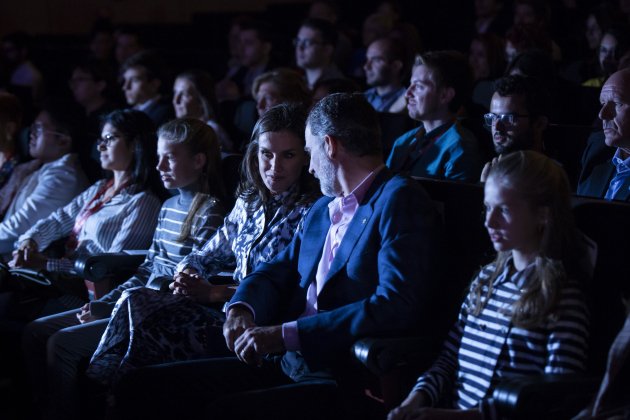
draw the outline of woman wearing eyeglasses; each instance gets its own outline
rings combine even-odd
[[[101,165],[111,176],[97,182],[75,198],[67,205],[54,211],[49,217],[40,220],[18,239],[19,246],[9,266],[16,268],[28,268],[49,271],[52,284],[45,291],[40,288],[28,291],[37,298],[28,312],[28,318],[38,317],[80,307],[88,300],[85,284],[77,278],[74,269],[74,260],[87,254],[121,251],[125,249],[146,249],[150,245],[160,207],[160,201],[149,189],[150,174],[155,174],[152,170],[156,144],[155,128],[149,118],[141,112],[132,110],[110,112],[103,120],[101,137],[98,142]],[[66,237],[64,255],[60,258],[51,258],[42,253],[53,242]]]

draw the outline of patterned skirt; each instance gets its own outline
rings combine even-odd
[[[197,303],[186,297],[141,287],[125,291],[115,306],[109,323],[86,372],[87,376],[105,385],[113,385],[129,370],[144,366],[209,357],[217,357],[229,355],[222,333],[222,327],[225,320],[224,314],[218,310]]]

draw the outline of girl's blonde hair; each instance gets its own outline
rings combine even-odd
[[[547,215],[545,222],[539,226],[540,234],[540,247],[534,263],[534,272],[521,296],[514,304],[512,310],[512,320],[514,325],[524,328],[530,328],[541,325],[554,311],[560,288],[567,277],[566,271],[567,263],[574,258],[572,238],[574,234],[573,221],[570,206],[570,186],[565,172],[560,165],[544,155],[533,151],[519,151],[504,156],[492,167],[488,177],[488,182],[493,181],[516,192],[535,210],[545,208]],[[494,263],[495,271],[486,279],[481,279],[472,286],[470,293],[472,300],[471,313],[478,316],[490,298],[495,280],[504,270],[511,251],[499,252]]]
[[[183,118],[172,120],[162,125],[158,131],[158,137],[172,143],[185,145],[193,156],[201,152],[206,158],[206,164],[198,180],[199,189],[194,198],[188,213],[182,225],[178,241],[183,243],[190,235],[193,224],[198,212],[204,203],[209,199],[215,200],[225,194],[221,174],[221,156],[217,136],[213,129],[203,122],[195,119]]]

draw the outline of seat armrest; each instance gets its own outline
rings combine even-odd
[[[127,277],[134,273],[137,268],[144,260],[146,256],[146,251],[140,252],[135,251],[131,253],[122,252],[118,253],[105,253],[86,256],[75,260],[75,270],[77,274],[85,279],[96,283],[106,280]]]
[[[493,398],[500,416],[515,419],[571,418],[587,405],[596,391],[600,382],[599,378],[582,374],[559,374],[557,375],[548,375],[526,376],[507,378],[501,381],[494,391]]]
[[[437,356],[436,340],[425,337],[398,337],[396,338],[365,338],[357,341],[352,347],[352,353],[355,359],[365,366],[370,372],[376,375],[382,375],[394,369],[410,365],[423,369],[429,366],[434,361]]]

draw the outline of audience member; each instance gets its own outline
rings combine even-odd
[[[67,204],[87,186],[87,180],[81,168],[76,154],[72,153],[73,143],[80,137],[75,123],[80,119],[79,112],[74,112],[74,108],[62,101],[50,100],[43,107],[30,129],[29,153],[35,160],[17,166],[12,176],[0,192],[4,215],[0,228],[0,253],[5,261],[10,258],[16,240],[39,220],[48,217],[54,210]]]
[[[586,359],[588,311],[578,283],[584,279],[584,273],[577,271],[575,231],[571,225],[570,192],[567,176],[559,165],[543,155],[532,151],[521,151],[507,155],[492,167],[485,188],[485,225],[498,256],[495,261],[483,268],[472,283],[457,320],[444,344],[443,351],[430,369],[420,377],[410,394],[400,406],[389,413],[388,420],[440,416],[444,418],[497,418],[491,397],[499,379],[520,375],[566,373],[584,371]]]
[[[126,60],[139,53],[145,50],[140,32],[127,26],[123,26],[118,28],[115,32],[115,58],[119,65],[122,66]]]
[[[543,132],[548,125],[549,104],[550,98],[543,85],[535,79],[517,75],[503,77],[496,82],[496,90],[491,100],[490,112],[484,115],[485,124],[491,131],[495,151],[498,157],[484,166],[481,176],[481,182],[485,182],[491,168],[503,155],[522,150],[533,150],[540,153],[544,153]]]
[[[39,220],[19,237],[17,250],[9,264],[12,268],[27,268],[51,273],[50,287],[39,287],[27,288],[19,293],[30,297],[33,308],[28,315],[20,315],[28,321],[43,316],[79,307],[95,292],[95,288],[86,291],[93,283],[83,284],[74,272],[74,261],[83,256],[106,252],[119,252],[126,249],[145,249],[149,245],[159,208],[159,201],[151,191],[149,173],[155,150],[155,130],[150,120],[142,113],[131,110],[113,112],[104,118],[101,137],[98,143],[102,168],[112,175],[109,179],[100,180],[77,196],[68,204],[55,210],[52,214]],[[53,242],[67,237],[62,258],[54,258],[43,253]]]
[[[2,39],[0,62],[2,65],[2,70],[6,73],[3,88],[16,95],[21,101],[25,115],[28,122],[33,116],[33,111],[39,103],[43,95],[43,76],[40,71],[31,60],[32,37],[24,32],[16,32],[5,35]]]
[[[288,245],[296,228],[316,197],[311,177],[304,168],[308,158],[304,150],[304,128],[306,116],[304,108],[291,105],[280,105],[271,109],[260,118],[245,156],[244,178],[236,205],[219,230],[201,250],[196,250],[182,260],[176,269],[175,282],[170,285],[174,295],[158,294],[146,288],[132,291],[122,300],[92,359],[88,374],[102,382],[111,383],[130,369],[147,365],[213,356],[230,355],[222,338],[222,325],[226,317],[215,309],[231,298],[236,286],[216,284],[216,274],[236,264],[234,279],[237,284],[259,264],[270,260]],[[122,342],[131,343],[124,357],[113,356]],[[172,333],[181,329],[181,319],[191,326],[185,335],[175,337]],[[154,342],[160,342],[163,350],[147,351]],[[134,327],[128,323],[129,315],[137,321]]]
[[[292,399],[273,400],[274,410],[287,416],[305,411],[304,401],[323,401],[319,385],[331,384],[348,377],[350,345],[360,337],[410,331],[419,323],[431,328],[425,321],[435,315],[439,282],[434,271],[439,253],[437,215],[429,199],[416,184],[392,174],[383,166],[376,113],[362,95],[336,94],[325,98],[312,109],[306,126],[306,149],[311,155],[310,171],[319,178],[321,191],[327,196],[316,202],[287,248],[269,262],[258,264],[255,270],[241,282],[228,308],[223,331],[228,347],[238,357],[184,363],[140,369],[130,373],[119,385],[115,396],[124,417],[150,412],[187,414],[199,410],[201,405],[231,395],[238,404],[222,408],[212,405],[206,411],[216,418],[262,415],[255,404],[248,404],[249,391],[276,386],[292,389]],[[309,413],[333,409],[327,404],[308,405]],[[188,402],[184,408],[178,401],[185,396]],[[138,385],[143,387],[142,395],[137,394]]]
[[[343,73],[336,66],[333,61],[333,56],[335,45],[337,41],[337,32],[333,25],[329,22],[319,19],[309,18],[303,22],[294,41],[296,63],[298,67],[304,70],[308,86],[311,91],[317,81],[344,77]]]
[[[474,5],[475,11],[475,29],[477,34],[481,34],[490,33],[502,37],[510,26],[510,22],[505,3],[503,0],[476,0]]]
[[[0,189],[6,184],[14,169],[21,161],[21,157],[16,143],[19,130],[21,129],[22,119],[22,109],[19,99],[15,96],[8,93],[0,92]]]
[[[81,308],[38,319],[27,325],[23,337],[23,345],[27,360],[32,384],[47,418],[79,418],[78,378],[80,363],[92,355],[107,325],[115,303],[128,289],[144,286],[157,290],[167,287],[173,276],[175,267],[186,255],[201,248],[214,233],[222,219],[223,209],[219,198],[222,194],[220,171],[220,152],[215,133],[199,121],[188,119],[176,119],[159,128],[157,146],[159,171],[165,188],[178,191],[179,194],[167,200],[160,211],[153,241],[146,258],[134,276],[101,298],[87,303]]]
[[[352,51],[352,41],[344,31],[339,28],[340,9],[338,4],[333,0],[316,0],[311,3],[308,13],[308,18],[313,18],[327,21],[334,25],[337,29],[337,40],[334,53],[334,61],[339,68],[343,69],[347,68],[350,62]]]
[[[546,31],[534,25],[523,24],[513,26],[506,34],[505,53],[505,58],[508,65],[513,61],[516,56],[528,50],[535,49],[543,50],[551,55],[553,54],[553,45],[551,39]]]
[[[406,53],[402,44],[390,38],[380,38],[373,41],[368,47],[364,67],[367,85],[372,87],[365,92],[366,100],[379,112],[400,113],[406,111],[406,104],[405,95],[406,89],[403,85],[403,78],[406,77],[407,68]]]
[[[123,84],[122,89],[126,98],[127,104],[136,110],[142,111],[149,116],[156,126],[158,126],[172,118],[173,114],[172,105],[168,99],[159,94],[166,82],[166,78],[164,64],[161,58],[153,51],[144,51],[132,56],[123,63],[122,68]]]
[[[83,109],[85,114],[84,127],[86,137],[75,145],[82,166],[89,179],[94,182],[101,177],[100,163],[96,146],[96,140],[100,134],[101,118],[110,112],[114,110],[115,106],[111,100],[110,94],[114,81],[103,66],[95,61],[86,61],[75,66],[68,83],[74,99]]]
[[[505,69],[506,64],[505,59],[505,49],[503,39],[491,33],[476,35],[471,42],[468,55],[468,61],[472,71],[473,83],[472,102],[477,105],[487,109],[494,91],[494,81],[502,75]]]
[[[302,77],[298,72],[288,68],[279,68],[272,71],[264,73],[257,77],[254,81],[252,88],[252,95],[256,101],[259,116],[274,106],[283,103],[294,104],[309,107],[311,100],[311,94]]]
[[[590,160],[595,159],[598,151],[597,145],[592,144],[586,149],[582,160],[583,168],[579,181],[577,194],[612,200],[630,201],[630,112],[626,109],[630,108],[630,99],[627,94],[630,90],[630,69],[625,69],[612,74],[607,80],[602,88],[600,96],[601,109],[598,116],[602,121],[606,146],[616,149],[615,155],[604,162],[596,165],[591,165]]]
[[[601,39],[599,49],[599,54],[600,76],[588,80],[583,83],[583,86],[590,87],[594,87],[598,88],[602,86],[608,77],[618,69],[620,58],[630,50],[630,29],[627,24],[613,26],[604,33]]]
[[[239,47],[239,51],[238,55],[240,66],[231,74],[226,78],[217,83],[217,96],[220,101],[229,100],[236,100],[249,97],[252,90],[252,85],[256,77],[263,73],[272,69],[276,66],[272,59],[271,55],[273,46],[271,28],[267,22],[255,20],[244,20],[239,21],[239,39],[238,43]]]
[[[222,151],[229,152],[233,150],[233,144],[228,134],[218,121],[218,102],[215,94],[214,83],[210,75],[204,71],[198,70],[190,70],[177,75],[173,88],[173,105],[176,118],[193,118],[203,121],[215,131]]]
[[[388,167],[395,172],[408,173],[413,176],[424,176],[466,181],[477,181],[481,166],[477,142],[473,134],[457,122],[456,115],[463,103],[470,95],[470,73],[464,55],[453,51],[437,51],[418,55],[413,68],[410,86],[406,93],[408,103],[407,108],[411,118],[421,122],[422,126],[405,133],[395,141],[387,162]]]

